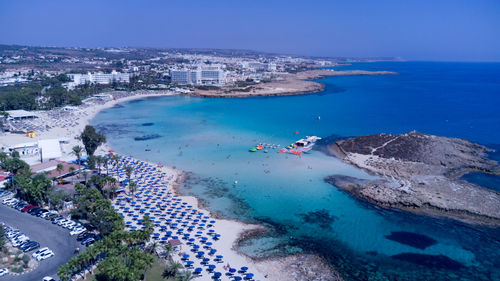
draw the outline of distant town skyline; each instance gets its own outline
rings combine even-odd
[[[500,1],[474,1],[344,1],[253,1],[246,3],[239,1],[156,1],[104,1],[13,1],[0,0],[0,44],[34,45],[39,46],[123,47],[195,48],[244,49],[267,52],[314,56],[364,57],[401,57],[408,60],[464,61],[500,61]]]

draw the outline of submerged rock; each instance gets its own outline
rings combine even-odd
[[[424,266],[431,268],[447,269],[454,270],[458,270],[464,267],[462,264],[446,256],[442,255],[431,255],[412,253],[403,253],[391,256],[392,258]]]
[[[388,239],[400,243],[411,246],[412,247],[420,249],[424,249],[437,243],[437,241],[430,237],[423,235],[411,232],[399,231],[395,232],[391,232],[391,233],[392,234],[384,236]]]
[[[312,211],[304,214],[300,214],[298,215],[302,218],[305,223],[315,224],[324,229],[329,229],[332,227],[332,223],[337,219],[334,215],[332,215],[325,209],[320,209],[322,210]]]
[[[145,135],[137,137],[134,138],[135,141],[143,141],[159,138],[163,137],[162,136],[158,134],[148,134],[150,135]]]

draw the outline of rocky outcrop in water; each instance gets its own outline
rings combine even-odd
[[[413,132],[399,135],[382,134],[345,139],[336,141],[328,145],[329,151],[345,161],[377,176],[373,179],[360,179],[338,175],[327,177],[326,181],[349,192],[359,198],[364,199],[381,206],[398,208],[420,213],[445,216],[471,223],[480,223],[500,225],[500,193],[459,179],[463,174],[473,171],[479,171],[484,173],[499,174],[500,170],[498,162],[487,159],[488,148],[462,139],[440,137]]]

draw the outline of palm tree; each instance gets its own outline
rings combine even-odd
[[[155,251],[159,244],[157,242],[153,242],[151,243],[147,246],[146,251],[150,253],[151,254],[153,254]]]
[[[130,182],[129,180],[129,193],[130,191],[133,195],[136,189],[137,183],[135,182]]]
[[[192,280],[197,277],[193,275],[192,276],[192,272],[188,270],[184,270],[179,272],[178,273],[176,276],[177,280],[182,281],[188,281]]]
[[[115,154],[116,155],[113,155],[111,159],[115,162],[116,166],[117,173],[118,175],[119,168],[118,164],[119,164],[121,156],[120,158],[120,156]]]
[[[130,182],[131,176],[134,170],[134,167],[129,165],[125,167],[127,177],[128,177],[129,182]]]
[[[167,243],[164,247],[166,254],[166,258],[170,260],[171,260],[171,253],[174,252],[175,249],[174,248],[170,243]]]
[[[82,174],[84,178],[85,184],[86,186],[87,182],[88,172],[86,171],[82,171],[82,173],[80,174]]]
[[[110,158],[106,156],[102,158],[103,164],[106,169],[106,175],[108,175],[108,166]]]
[[[77,145],[72,148],[72,153],[77,157],[79,168],[81,163],[81,161],[80,160],[83,152],[83,148],[81,146]]]
[[[101,172],[101,165],[103,162],[103,157],[99,155],[97,156],[95,156],[96,163],[98,168],[98,173],[100,176]]]
[[[173,262],[168,265],[167,266],[163,274],[163,277],[173,277],[177,276],[179,269],[182,268],[182,264],[178,262]]]
[[[71,166],[69,168],[69,173],[71,173],[71,174],[75,172],[75,167]]]

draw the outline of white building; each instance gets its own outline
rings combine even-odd
[[[212,65],[208,66],[199,66],[195,69],[192,70],[190,69],[170,70],[171,82],[172,84],[187,85],[224,85],[226,82],[226,74],[222,67],[218,65]]]
[[[124,73],[118,72],[113,70],[111,73],[103,73],[99,72],[97,73],[77,74],[67,74],[68,77],[74,81],[67,83],[66,82],[66,86],[71,89],[76,86],[88,83],[92,84],[101,84],[122,83],[130,83],[130,77],[129,73]]]

